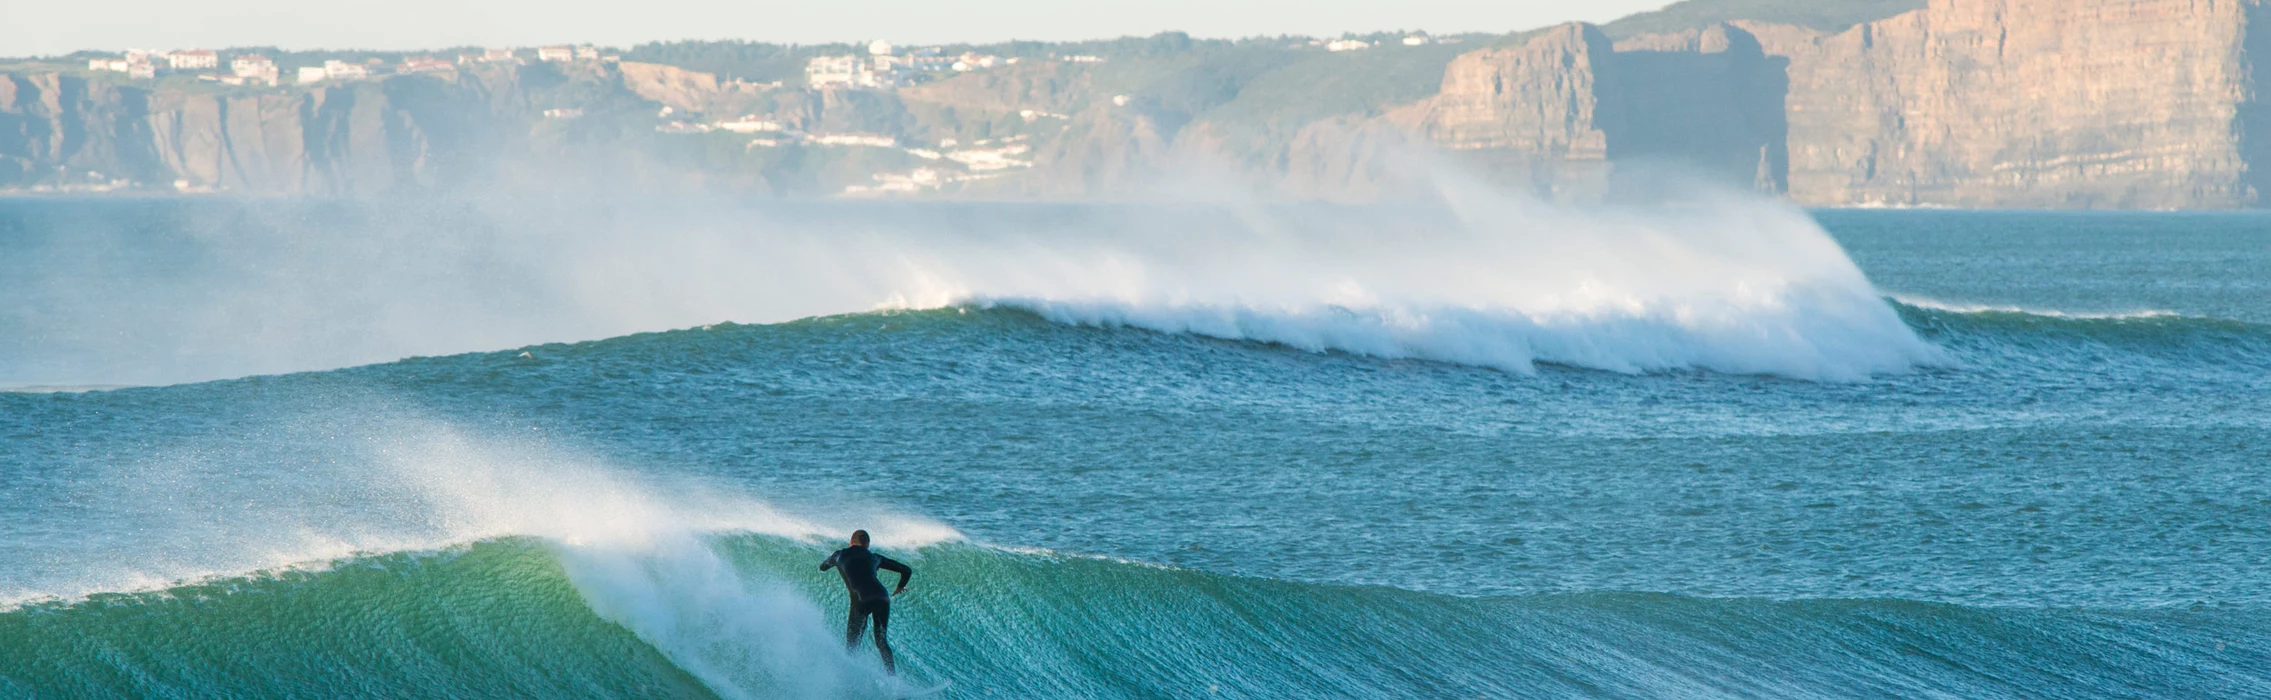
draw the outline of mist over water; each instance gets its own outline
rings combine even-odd
[[[1832,240],[1802,212],[1781,203],[1709,191],[1663,207],[1571,208],[1472,187],[1446,185],[1425,201],[1373,206],[1269,204],[1237,199],[1170,204],[785,203],[508,198],[388,202],[134,201],[89,208],[67,200],[14,202],[0,282],[31,297],[1,312],[0,384],[16,387],[158,384],[295,371],[732,322],[769,323],[820,315],[969,304],[1027,308],[1059,322],[1132,326],[1395,358],[1429,359],[1528,372],[1538,361],[1627,372],[1690,368],[1846,381],[1934,362],[1938,354],[1907,329]]]

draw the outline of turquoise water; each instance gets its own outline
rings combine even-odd
[[[892,627],[906,676],[954,697],[2241,697],[2271,694],[2271,215],[1792,212],[1761,204],[1624,218],[1559,211],[1150,213],[1109,208],[977,206],[726,208],[738,228],[848,232],[742,240],[661,232],[625,249],[518,232],[528,219],[477,207],[392,213],[346,204],[0,201],[7,298],[1,321],[0,472],[0,695],[386,695],[868,697],[892,692],[869,655],[840,652],[840,587],[812,565],[854,526],[920,572]],[[612,210],[572,218],[679,233],[715,223],[714,216]],[[781,288],[850,301],[819,310],[765,304]],[[511,264],[542,247],[590,274]],[[311,227],[362,242],[306,242]]]

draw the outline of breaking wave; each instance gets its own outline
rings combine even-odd
[[[338,695],[890,697],[907,687],[951,682],[952,695],[1012,697],[1369,697],[1400,696],[1517,697],[2252,696],[2271,692],[2261,614],[2250,610],[2187,611],[1985,608],[1895,600],[1747,600],[1609,592],[1469,599],[1391,589],[1316,585],[949,542],[900,552],[925,574],[894,607],[894,640],[907,681],[883,677],[868,651],[849,655],[839,646],[836,584],[811,569],[824,546],[772,535],[721,533],[686,543],[701,555],[641,554],[595,570],[577,544],[523,537],[488,540],[431,552],[362,555],[316,571],[283,571],[225,578],[153,592],[26,606],[0,614],[0,690],[13,695],[334,696]]]
[[[1276,231],[1277,222],[1225,231],[1161,228],[1147,239],[1095,238],[987,250],[978,255],[909,256],[903,259],[915,288],[894,293],[892,306],[922,308],[959,304],[1020,308],[1061,323],[1147,328],[1391,358],[1425,359],[1529,372],[1540,362],[1631,373],[1691,369],[1847,382],[1940,362],[1944,355],[1909,329],[1834,241],[1800,211],[1747,200],[1704,201],[1676,211],[1588,212],[1490,197],[1415,221],[1382,221],[1377,211],[1297,222],[1298,235]]]
[[[1172,205],[974,205],[866,206],[858,211],[697,205],[663,211],[586,203],[498,204],[412,216],[364,211],[294,212],[285,204],[242,203],[231,209],[120,213],[183,218],[154,226],[135,220],[58,223],[87,235],[26,243],[23,285],[41,306],[37,313],[0,314],[0,385],[61,386],[169,383],[344,366],[551,342],[579,341],[728,321],[759,324],[888,308],[1005,304],[1068,323],[1133,326],[1381,356],[1431,359],[1527,372],[1539,361],[1630,373],[1689,368],[1840,382],[1937,363],[1941,354],[1907,329],[1836,242],[1803,212],[1783,203],[1727,194],[1653,208],[1572,208],[1494,192],[1446,187],[1438,201],[1404,206],[1269,205],[1234,202]],[[192,269],[158,268],[144,258],[110,259],[124,249],[203,261]],[[228,235],[200,235],[197,223],[206,217],[233,217]],[[339,218],[338,231],[306,236],[310,218]]]

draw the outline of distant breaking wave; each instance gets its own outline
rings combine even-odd
[[[1060,323],[1141,328],[1391,358],[1414,358],[1529,372],[1540,362],[1631,373],[1692,369],[1849,382],[1945,361],[1944,354],[1908,328],[1840,248],[1803,213],[1768,203],[1726,199],[1655,212],[1591,212],[1489,198],[1417,222],[1385,220],[1376,213],[1251,225],[1224,230],[1153,230],[1140,237],[977,242],[977,249],[902,256],[909,282],[887,306],[925,308],[962,304],[1019,308]]]
[[[1464,306],[1372,307],[1317,306],[1271,307],[1029,299],[976,299],[978,305],[1020,308],[1064,324],[1129,327],[1280,344],[1313,352],[1338,351],[1383,358],[1432,360],[1530,373],[1541,363],[1634,373],[1698,368],[1730,373],[1776,375],[1805,380],[1852,381],[1941,361],[1942,354],[1909,331],[1889,309],[1855,308],[1842,301],[1779,299],[1755,306],[1722,299],[1694,298],[1635,303],[1612,309],[1534,313],[1519,309]]]

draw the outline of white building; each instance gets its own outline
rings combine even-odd
[[[958,58],[941,55],[941,50],[935,47],[915,49],[902,54],[891,53],[899,48],[883,40],[870,43],[867,56],[851,55],[815,57],[807,61],[807,85],[816,88],[835,87],[882,88],[905,84],[916,74],[970,69],[982,64],[989,67],[1000,62],[997,57],[968,54]]]
[[[956,59],[948,66],[954,71],[967,71],[985,68],[992,68],[1002,64],[1002,60],[999,56],[970,53],[966,53]]]
[[[570,46],[545,46],[537,49],[537,54],[540,61],[557,62],[570,61],[574,59],[574,48]]]
[[[88,70],[98,71],[128,72],[130,65],[127,59],[91,59],[88,63]]]
[[[326,79],[328,74],[324,67],[314,66],[302,66],[297,69],[296,82],[303,84],[308,84],[322,81]]]
[[[813,88],[836,87],[875,87],[877,82],[869,61],[857,56],[829,56],[811,58],[806,69],[808,85]]]
[[[219,58],[216,52],[209,50],[187,50],[163,54],[171,70],[178,71],[190,71],[214,69],[219,66]]]
[[[368,67],[362,64],[350,63],[337,60],[326,60],[323,69],[326,78],[340,80],[356,80],[368,78],[370,74]]]
[[[575,47],[574,52],[574,57],[579,60],[601,60],[602,56],[597,48],[588,44]]]
[[[480,59],[484,62],[501,63],[518,62],[519,59],[514,55],[512,49],[486,49]]]
[[[1368,49],[1373,45],[1362,40],[1348,39],[1341,39],[1326,43],[1325,46],[1328,51],[1337,52]]]
[[[420,73],[450,71],[455,69],[454,64],[447,60],[431,57],[406,57],[398,70],[402,73]]]
[[[1431,38],[1423,34],[1416,34],[1403,37],[1401,41],[1405,46],[1416,46],[1425,45],[1431,42]]]
[[[279,81],[279,69],[271,59],[257,54],[245,54],[234,57],[230,62],[231,73],[245,83],[263,83],[275,86]]]

